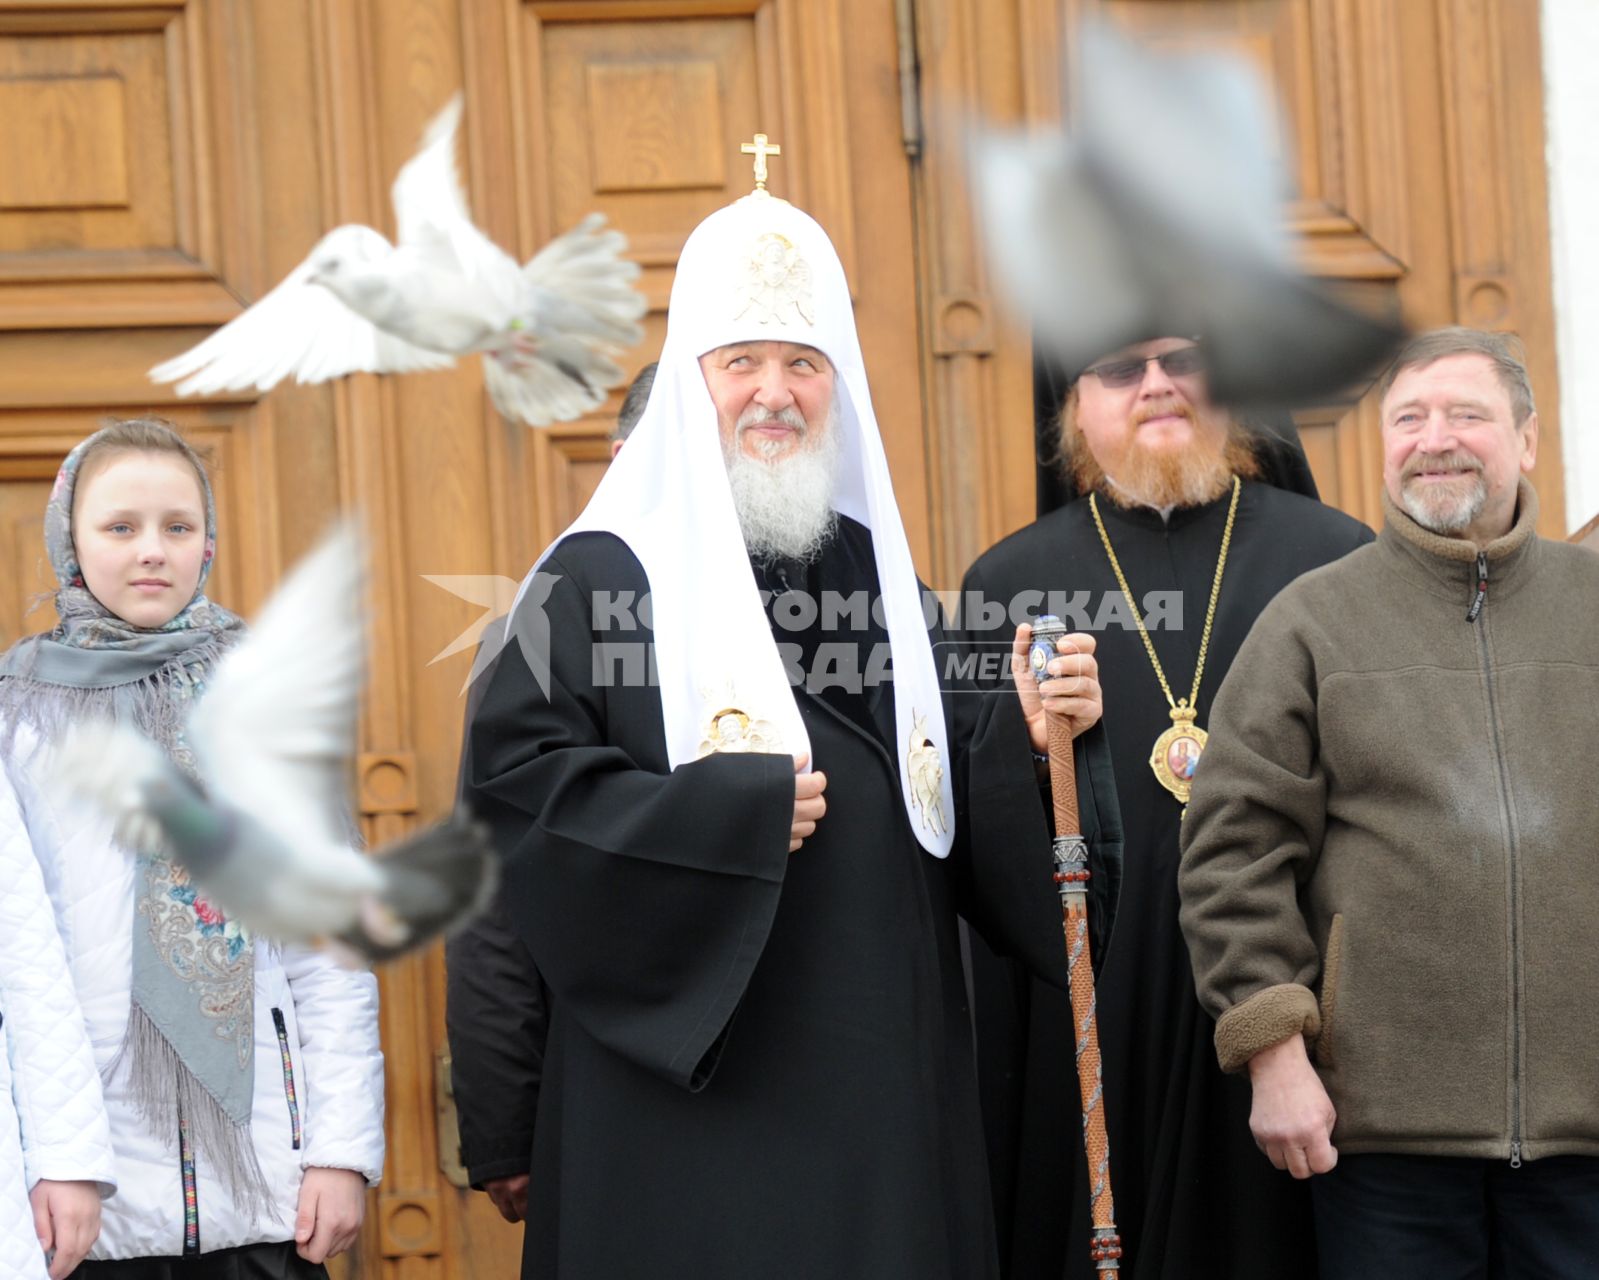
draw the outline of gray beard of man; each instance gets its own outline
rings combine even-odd
[[[1402,469],[1400,490],[1403,508],[1423,528],[1443,536],[1453,536],[1468,528],[1481,513],[1487,502],[1488,488],[1480,462],[1472,455],[1462,450],[1441,455],[1413,454]],[[1457,478],[1440,485],[1412,486],[1411,480],[1422,470],[1459,470]]]
[[[840,453],[835,406],[821,432],[812,433],[795,407],[774,413],[753,404],[739,418],[732,442],[724,448],[731,493],[748,552],[757,559],[783,559],[808,563],[819,554],[833,534],[837,520],[833,505]],[[747,428],[774,420],[796,429],[801,435],[786,457],[750,456],[741,445]],[[780,442],[756,440],[757,455],[772,455],[784,447]]]

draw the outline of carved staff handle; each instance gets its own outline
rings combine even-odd
[[[1052,714],[1046,717],[1056,835],[1053,842],[1054,882],[1061,901],[1076,1049],[1076,1060],[1088,1170],[1093,1234],[1089,1251],[1100,1275],[1119,1275],[1122,1246],[1115,1224],[1108,1135],[1103,1102],[1102,1065],[1097,1028],[1096,1002],[1088,923],[1087,892],[1089,877],[1087,840],[1082,835],[1070,725],[1064,717]],[[1068,633],[1060,619],[1046,614],[1033,623],[1029,662],[1038,681],[1047,679],[1046,665],[1057,653],[1056,642]]]

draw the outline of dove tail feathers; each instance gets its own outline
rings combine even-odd
[[[647,310],[647,299],[635,285],[641,274],[640,265],[624,256],[629,242],[621,231],[608,227],[603,214],[591,213],[572,229],[548,243],[523,267],[523,274],[530,284],[556,295],[561,300],[562,326],[597,340],[619,346],[629,346],[641,341],[644,333],[639,322]]]
[[[648,302],[636,286],[640,266],[624,257],[628,240],[618,231],[607,227],[603,215],[590,214],[571,230],[547,244],[522,270],[533,297],[529,320],[534,346],[531,354],[510,362],[493,355],[485,357],[486,387],[497,408],[507,417],[536,427],[580,417],[602,404],[607,390],[625,380],[625,372],[614,356],[643,340],[642,320]]]
[[[556,363],[538,356],[517,368],[508,367],[493,355],[483,359],[486,388],[493,403],[506,418],[539,428],[553,422],[574,420],[598,408],[604,402],[605,389],[621,381],[625,375],[620,367],[602,352],[573,342],[564,342],[568,358]]]
[[[484,825],[462,815],[455,815],[374,855],[385,881],[375,900],[366,904],[356,925],[336,939],[339,945],[355,952],[368,966],[390,960],[462,927],[487,907],[498,886],[498,860]]]

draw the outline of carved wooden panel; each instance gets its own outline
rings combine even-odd
[[[614,221],[639,228],[632,237],[633,255],[644,265],[670,268],[687,233],[708,213],[743,192],[727,184],[744,180],[743,165],[729,166],[725,158],[738,155],[743,123],[776,113],[776,102],[762,102],[757,78],[755,24],[748,15],[639,23],[549,21],[537,5],[526,9],[529,79],[541,89],[530,126],[547,128],[548,212],[554,229],[572,225],[591,209],[599,209]]]
[[[6,163],[0,186],[0,250],[8,254],[171,249],[177,242],[166,25],[181,21],[181,8],[157,16],[139,15],[131,22],[110,15],[95,28],[76,23],[70,32],[17,31],[0,22],[0,153]]]
[[[47,8],[17,0],[0,0],[0,327],[17,329],[215,322],[231,316],[238,307],[219,277],[217,169],[207,151],[213,139],[229,146],[228,119],[207,86],[225,95],[237,85],[207,76],[204,65],[212,40],[226,33],[220,0],[156,0],[136,6],[66,0]]]
[[[909,123],[924,159],[918,171],[917,236],[922,247],[920,264],[929,443],[933,549],[931,586],[943,589],[958,586],[966,567],[1002,532],[1017,528],[1033,519],[1035,485],[1031,450],[1032,396],[1031,340],[994,294],[985,256],[979,249],[965,148],[969,113],[977,111],[990,120],[1012,123],[1029,112],[1029,92],[1016,60],[1036,53],[1041,43],[1055,51],[1036,65],[1054,70],[1053,88],[1034,95],[1047,99],[1058,86],[1059,40],[1028,26],[1016,6],[971,0],[926,0],[916,6],[913,28],[899,32],[900,41],[913,40],[919,55],[921,85],[917,113]],[[1057,12],[1039,5],[1040,17],[1053,21]]]
[[[601,428],[554,428],[539,432],[532,440],[540,522],[539,533],[545,544],[553,540],[580,513],[602,477],[610,458],[610,421]]]
[[[722,108],[719,64],[711,58],[588,64],[585,103],[593,128],[589,141],[595,193],[662,190],[721,190],[726,186],[727,168],[721,144],[727,135]]]
[[[0,82],[0,117],[9,123],[0,136],[0,210],[43,210],[81,208],[126,208],[130,203],[127,156],[128,152],[126,89],[121,76],[92,73],[79,76],[21,75]]]
[[[25,635],[50,629],[55,617],[46,597],[56,585],[44,552],[42,518],[54,474],[54,464],[49,460],[0,457],[0,651]]]
[[[519,150],[543,183],[521,211],[523,238],[531,247],[596,208],[624,227],[634,227],[633,256],[648,269],[670,269],[687,234],[704,216],[750,190],[749,171],[737,148],[757,131],[766,132],[785,149],[772,168],[771,190],[802,205],[827,227],[854,282],[856,238],[846,117],[837,107],[845,88],[842,0],[734,0],[639,4],[618,0],[508,0],[520,35],[519,99],[527,129]]]

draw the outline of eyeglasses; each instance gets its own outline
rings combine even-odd
[[[1143,357],[1132,356],[1109,361],[1086,369],[1083,373],[1095,375],[1108,388],[1123,389],[1134,386],[1143,380],[1149,361],[1157,361],[1165,374],[1173,378],[1192,376],[1205,370],[1205,361],[1201,348],[1196,345],[1189,345],[1162,354]]]

